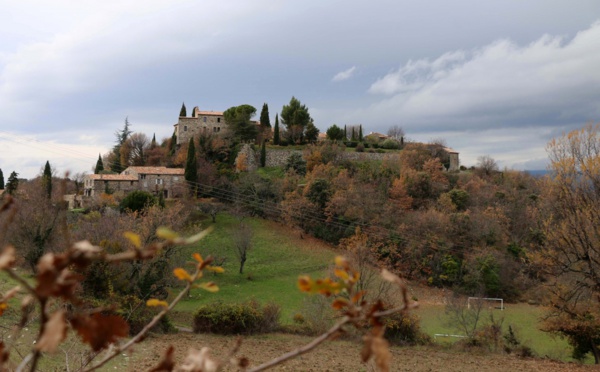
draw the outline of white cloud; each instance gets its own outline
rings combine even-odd
[[[352,67],[340,72],[335,75],[332,79],[333,82],[337,82],[347,80],[352,77],[356,69],[356,66],[352,66]]]
[[[501,40],[467,53],[461,50],[446,53],[433,61],[426,59],[410,61],[398,69],[376,80],[369,89],[369,93],[390,96],[372,105],[367,111],[382,122],[393,118],[413,123],[421,129],[432,128],[440,126],[477,129],[494,128],[498,126],[549,125],[584,124],[586,120],[597,119],[600,115],[600,107],[597,103],[600,99],[600,59],[600,23],[596,23],[589,28],[580,32],[568,43],[559,37],[544,36],[531,44],[521,47],[508,40]]]

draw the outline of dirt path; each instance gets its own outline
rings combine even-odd
[[[510,355],[494,354],[472,354],[450,351],[432,347],[392,347],[393,358],[392,371],[555,371],[587,371],[598,370],[591,366],[585,366],[538,359],[521,359]],[[181,361],[189,348],[199,349],[205,346],[210,346],[215,356],[223,357],[233,345],[235,338],[211,335],[198,335],[185,332],[172,335],[151,336],[136,348],[134,354],[122,358],[118,363],[124,370],[146,370],[155,366],[163,351],[171,344],[175,347],[177,360]],[[314,352],[300,357],[274,369],[274,371],[373,371],[372,366],[361,363],[359,355],[361,344],[342,340],[327,343]],[[311,338],[302,336],[282,334],[245,337],[239,354],[249,358],[252,365],[257,365],[309,342]]]

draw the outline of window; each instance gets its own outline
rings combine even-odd
[[[184,132],[187,131],[187,126],[184,126]]]
[[[163,180],[161,179],[156,179],[156,183],[157,185],[161,185],[163,184]]]
[[[131,187],[134,183],[134,181],[130,181],[130,182]]]
[[[178,181],[179,179],[179,177],[178,176],[174,176],[173,179],[173,181]]]
[[[217,122],[220,123],[221,118],[217,118]]]
[[[205,117],[203,117],[203,122],[205,122],[206,124],[207,118]]]
[[[141,174],[140,177],[140,179],[146,179],[146,175],[145,174]]]
[[[220,129],[222,128],[218,127],[217,128],[217,132],[220,132]]]

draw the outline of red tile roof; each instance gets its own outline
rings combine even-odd
[[[133,175],[117,174],[92,174],[87,177],[93,180],[110,181],[137,181],[138,179],[137,177]]]
[[[133,171],[139,174],[147,174],[168,175],[184,175],[185,171],[183,168],[176,168],[158,167],[136,166],[130,166],[122,172],[125,173],[129,170]]]
[[[213,111],[198,111],[197,114],[199,116],[223,116],[223,112]]]

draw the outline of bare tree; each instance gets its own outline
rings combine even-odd
[[[387,133],[388,137],[392,138],[396,140],[401,141],[404,136],[405,136],[405,132],[403,128],[398,125],[394,125],[389,128]]]
[[[233,236],[235,248],[235,252],[239,262],[240,262],[240,266],[239,273],[243,275],[243,270],[247,257],[248,253],[252,247],[252,242],[251,242],[253,234],[251,227],[246,224],[241,222],[238,228],[234,233]]]
[[[141,166],[145,165],[146,156],[145,152],[149,149],[149,141],[146,135],[142,133],[134,133],[128,138],[127,142],[130,149],[129,160],[130,164],[136,166]]]
[[[478,159],[477,167],[483,174],[487,175],[491,175],[493,172],[497,172],[499,169],[498,165],[494,159],[490,156],[489,155],[479,156]]]

